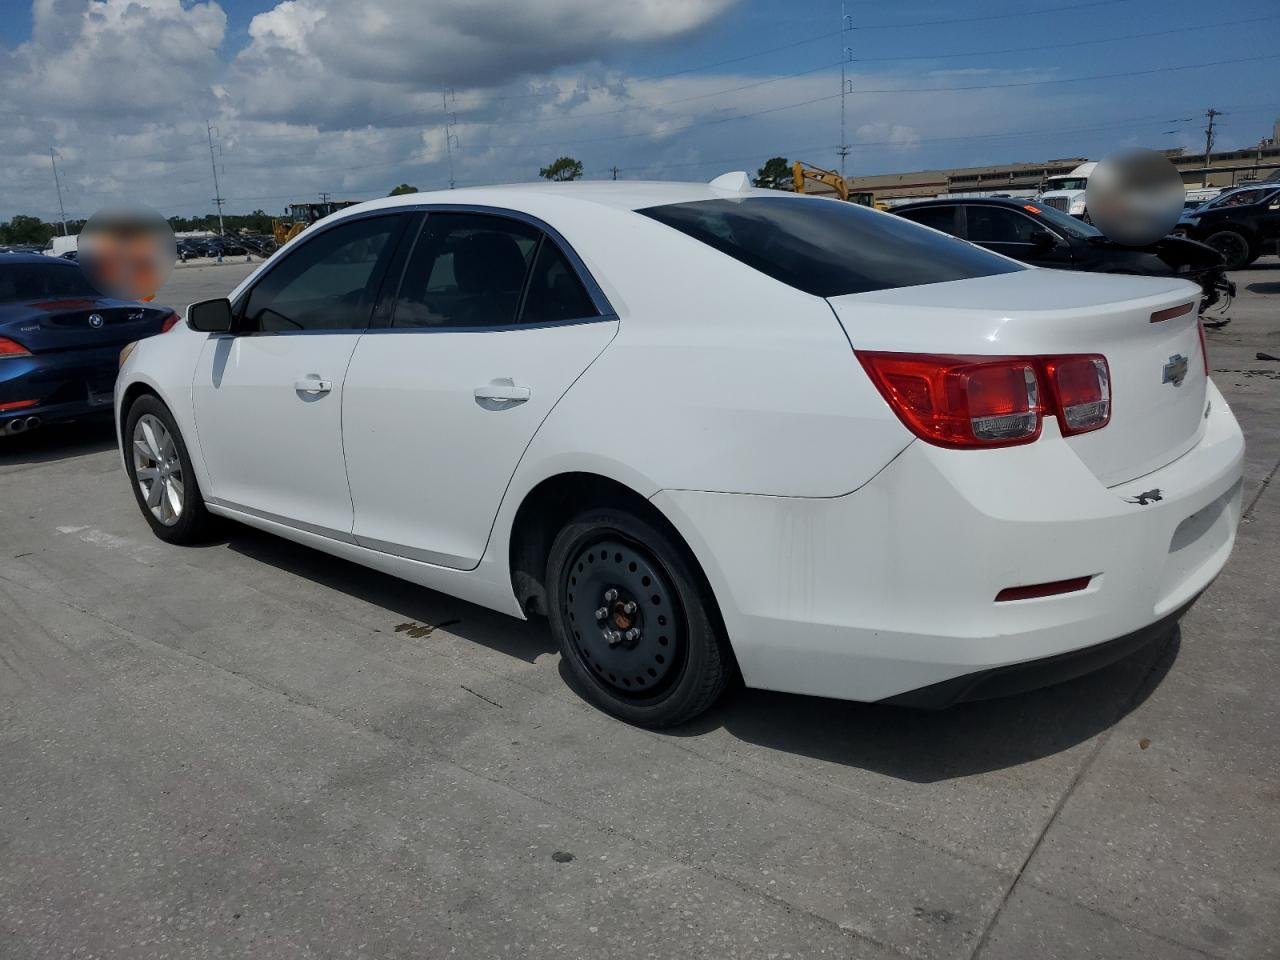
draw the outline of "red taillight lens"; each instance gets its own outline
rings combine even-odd
[[[172,329],[176,324],[180,322],[181,318],[177,312],[171,312],[164,320],[161,327],[160,333],[165,333]]]
[[[1033,359],[1006,357],[942,356],[858,351],[857,356],[883,396],[905,425],[921,438],[940,446],[963,448],[1007,446],[1030,442],[1040,435],[1042,409],[1038,376]]]
[[[39,399],[31,399],[27,400],[13,401],[0,403],[0,412],[6,412],[33,407],[39,404]]]
[[[1208,377],[1210,373],[1209,362],[1207,352],[1207,346],[1203,321],[1198,318],[1197,324],[1205,375]]]
[[[1187,303],[1175,307],[1155,312],[1150,315],[1149,322],[1154,323],[1163,322],[1189,313],[1194,309],[1195,303]]]
[[[0,357],[11,357],[30,356],[30,352],[20,344],[10,339],[0,337]]]
[[[1109,369],[1105,358],[1099,355],[1044,358],[1043,362],[1063,436],[1068,436],[1099,429],[1108,423],[1111,413],[1111,395]]]

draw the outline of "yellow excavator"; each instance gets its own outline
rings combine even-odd
[[[792,165],[794,191],[801,194],[808,193],[827,194],[828,190],[816,189],[809,186],[810,182],[828,187],[839,199],[882,210],[887,209],[886,205],[875,201],[874,194],[869,191],[851,191],[844,177],[834,171],[828,170],[797,160]]]
[[[354,205],[358,201],[345,201],[328,200],[319,202],[304,202],[288,204],[288,214],[286,218],[272,220],[272,232],[278,248],[294,238],[312,224],[338,210]]]

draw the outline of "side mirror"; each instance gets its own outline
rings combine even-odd
[[[1056,237],[1049,231],[1042,229],[1036,229],[1031,232],[1030,237],[1030,242],[1035,246],[1044,248],[1056,246],[1057,241]]]
[[[186,316],[188,325],[194,330],[201,332],[216,333],[230,332],[233,319],[230,301],[225,298],[216,298],[193,303],[188,307]]]

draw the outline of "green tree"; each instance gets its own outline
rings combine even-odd
[[[576,159],[566,156],[562,156],[554,161],[548,166],[540,169],[539,176],[552,181],[570,181],[578,179],[583,173],[583,164]]]
[[[0,225],[0,242],[11,244],[26,244],[43,246],[55,232],[54,225],[46,223],[36,216],[17,214],[6,224]]]
[[[415,186],[403,183],[391,190],[388,196],[397,196],[419,192],[419,188]]]
[[[757,187],[782,190],[794,190],[792,167],[791,163],[784,157],[769,158],[758,171],[752,182]]]

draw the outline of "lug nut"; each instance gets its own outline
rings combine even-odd
[[[616,589],[610,588],[604,595],[604,600],[609,603],[611,603],[617,599],[618,594]]]
[[[624,604],[623,609],[626,614],[631,614],[635,612],[637,608],[637,604],[633,601],[629,601]]]
[[[640,637],[640,631],[636,628],[630,628],[625,635],[625,639],[630,642],[634,641]]]
[[[606,639],[611,647],[616,646],[621,640],[621,635],[616,631],[610,630],[605,632]]]
[[[596,610],[595,614],[596,620],[603,620],[607,617],[608,613],[607,607],[601,607]]]

